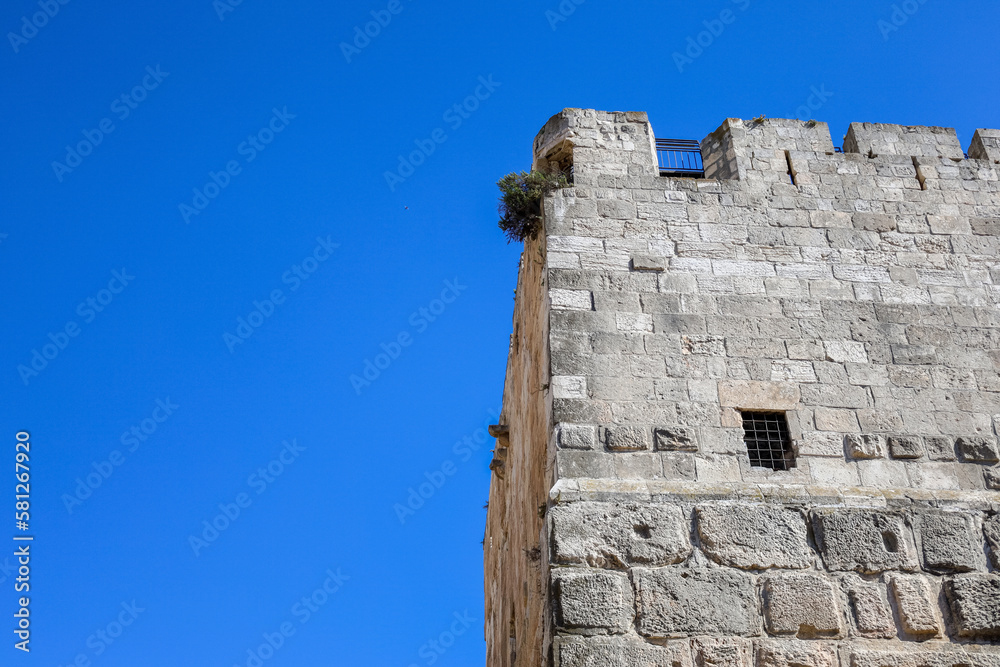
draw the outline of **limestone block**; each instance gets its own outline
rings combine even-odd
[[[975,535],[976,527],[972,516],[951,512],[921,512],[917,517],[924,568],[932,572],[965,572],[979,569],[982,551],[980,538]]]
[[[593,310],[592,292],[585,290],[549,289],[549,293],[553,309],[582,310],[587,311]]]
[[[791,642],[762,641],[757,643],[757,667],[837,667],[838,663],[835,645],[824,642],[797,641]]]
[[[998,450],[997,441],[995,437],[990,436],[986,437],[960,437],[956,439],[956,448],[963,461],[982,463],[992,463],[1000,461],[1000,450]]]
[[[916,553],[903,517],[896,513],[882,510],[855,508],[813,510],[815,533],[827,568],[836,571],[855,571],[872,574],[888,570],[899,569],[911,571],[917,568]]]
[[[696,507],[697,528],[703,550],[712,560],[723,565],[745,569],[784,568],[807,568],[814,562],[814,554],[808,543],[806,522],[800,511],[775,505],[706,504]]]
[[[983,469],[984,477],[984,483],[986,488],[992,490],[1000,490],[1000,466],[988,468]]]
[[[612,457],[602,452],[577,451],[569,450],[562,450],[556,453],[556,463],[559,478],[612,478],[615,474]]]
[[[553,574],[553,593],[557,626],[564,629],[603,634],[624,634],[631,626],[633,615],[633,592],[627,576],[621,573],[602,570],[574,569],[555,570]]]
[[[1000,162],[1000,130],[994,129],[978,129],[975,134],[969,148],[969,157],[973,159],[988,160],[994,162]]]
[[[675,426],[657,426],[653,428],[654,449],[658,451],[675,451],[698,452],[698,446],[694,429],[689,427]]]
[[[637,253],[632,255],[631,260],[633,270],[660,271],[665,271],[668,267],[669,261],[667,257],[647,254],[639,254]]]
[[[634,426],[610,426],[601,428],[602,441],[610,451],[639,451],[648,450],[650,445],[650,435],[647,428]]]
[[[753,646],[751,640],[741,638],[699,637],[691,640],[691,644],[696,667],[751,667],[753,663]]]
[[[885,437],[877,434],[849,434],[845,436],[846,451],[849,457],[856,459],[876,459],[885,458]]]
[[[1000,570],[1000,515],[995,515],[984,521],[984,531],[991,555],[994,570]]]
[[[892,638],[896,636],[896,629],[891,610],[886,599],[886,595],[883,587],[877,583],[864,581],[856,575],[852,575],[844,579],[844,584],[847,589],[851,612],[856,630],[861,637],[878,638]]]
[[[683,641],[669,642],[664,645],[655,645],[644,641],[612,637],[560,637],[555,640],[555,648],[559,667],[692,667],[692,663],[688,643]]]
[[[799,400],[799,390],[797,385],[793,383],[779,383],[773,382],[732,380],[719,382],[719,397],[721,406],[750,410],[791,410],[797,407]]]
[[[940,645],[935,645],[923,650],[908,646],[903,650],[884,651],[880,650],[850,650],[844,664],[850,667],[996,667],[1000,662],[995,656],[966,652],[953,645],[946,648]]]
[[[817,407],[814,412],[815,427],[820,431],[833,431],[843,433],[848,433],[858,431],[859,429],[856,413],[852,410],[836,409]]]
[[[992,639],[1000,638],[1000,575],[992,574],[973,574],[953,578],[945,582],[944,587],[953,615],[958,635],[962,637]]]
[[[841,635],[841,618],[832,582],[824,576],[816,573],[795,573],[791,574],[775,574],[767,576],[762,585],[766,628],[769,633],[775,635],[796,635],[800,638],[811,638]]]
[[[903,436],[896,435],[888,437],[888,442],[890,457],[900,459],[917,459],[923,456],[924,451],[923,440],[920,436]]]
[[[760,621],[755,588],[751,577],[738,571],[722,569],[694,570],[669,568],[653,569],[635,568],[632,572],[635,586],[638,615],[637,629],[640,635],[653,638],[662,638],[695,634],[754,636],[760,634]]]
[[[592,450],[596,448],[596,426],[587,424],[573,424],[561,423],[556,426],[557,436],[557,441],[560,448],[569,449]]]
[[[889,574],[888,579],[889,587],[892,593],[903,632],[917,638],[928,638],[936,636],[941,633],[941,626],[936,609],[935,596],[930,584],[924,576],[916,575]]]
[[[554,506],[550,511],[552,522],[551,542],[553,563],[569,565],[589,565],[593,567],[623,568],[635,565],[666,565],[683,561],[692,552],[688,532],[688,523],[680,508],[671,505],[651,504],[640,505],[586,502]]]
[[[907,126],[877,123],[851,123],[844,144],[844,152],[876,156],[896,155],[910,157],[945,157],[961,160],[965,155],[954,128],[949,128],[922,126]]]

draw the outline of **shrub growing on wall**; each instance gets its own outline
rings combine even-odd
[[[510,242],[533,238],[539,229],[541,218],[541,201],[544,194],[569,185],[568,177],[562,172],[534,171],[529,172],[511,173],[496,182],[501,192],[498,209],[500,220],[498,225]]]

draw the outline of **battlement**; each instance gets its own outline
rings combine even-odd
[[[496,466],[490,497],[486,543],[488,664],[492,667],[581,667],[598,664],[756,667],[1000,666],[1000,396],[1000,130],[979,129],[965,155],[953,129],[853,122],[838,153],[825,123],[778,119],[728,120],[700,142],[705,178],[660,176],[654,133],[644,113],[566,109],[549,120],[534,141],[534,167],[573,168],[574,183],[544,198],[542,232],[526,243],[520,267]]]

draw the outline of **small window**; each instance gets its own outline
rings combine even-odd
[[[741,414],[745,433],[744,438],[751,466],[769,468],[775,470],[787,470],[795,466],[787,422],[785,414],[780,412],[759,412],[743,411]]]

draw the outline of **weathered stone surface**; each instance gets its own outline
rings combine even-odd
[[[602,439],[607,448],[612,451],[640,451],[649,449],[650,434],[647,428],[632,426],[609,426],[601,428]]]
[[[924,452],[923,439],[917,436],[888,436],[888,443],[891,458],[904,459],[917,459],[922,457]]]
[[[984,468],[983,472],[984,474],[984,483],[986,488],[992,490],[1000,490],[1000,466],[996,467]]]
[[[992,574],[970,574],[956,577],[945,581],[944,587],[953,615],[956,628],[959,636],[971,638],[994,639],[1000,637],[1000,575]]]
[[[936,645],[923,650],[909,647],[903,650],[851,650],[846,663],[851,667],[997,667],[1000,663],[997,656],[977,651],[975,647],[970,647],[968,652],[955,645],[944,647]]]
[[[633,592],[627,576],[621,573],[598,570],[572,569],[560,569],[553,572],[553,592],[556,623],[561,629],[606,634],[624,634],[631,626],[633,615]]]
[[[929,459],[933,461],[952,461],[956,460],[955,447],[955,442],[954,438],[947,436],[927,436],[924,440],[925,445]]]
[[[555,640],[559,667],[692,667],[690,651],[686,641],[669,642],[665,645],[656,645],[643,641],[611,637],[562,637]]]
[[[982,551],[980,540],[975,534],[976,527],[972,516],[953,512],[924,512],[917,515],[924,568],[933,572],[965,572],[979,569]]]
[[[1000,515],[995,515],[984,521],[984,531],[989,549],[994,570],[1000,570]]]
[[[771,641],[762,641],[757,643],[757,667],[836,667],[838,663],[836,652],[833,644],[822,642],[794,641],[779,642]]]
[[[586,564],[593,567],[624,568],[634,565],[658,566],[682,562],[691,552],[688,523],[678,506],[655,504],[646,505],[579,502],[553,507],[550,511],[552,518],[551,544],[553,563],[568,565]]]
[[[805,519],[800,511],[775,505],[750,505],[725,503],[700,505],[696,508],[697,528],[702,548],[709,557],[720,564],[745,569],[786,568],[807,568],[813,563],[814,554],[809,545]]]
[[[870,459],[885,458],[885,440],[884,436],[873,434],[848,434],[845,438],[845,443],[848,456],[855,459]]]
[[[701,570],[670,568],[651,569],[637,568],[632,571],[636,594],[638,632],[645,637],[660,638],[699,634],[754,636],[760,633],[760,617],[754,584],[750,576],[737,571],[724,569]]]
[[[994,463],[1000,460],[1000,449],[998,451],[997,438],[990,436],[988,437],[960,437],[956,439],[956,447],[961,458],[966,461],[981,463]]]
[[[930,584],[924,576],[916,575],[889,574],[888,579],[889,587],[892,593],[901,627],[905,634],[918,638],[928,638],[936,636],[941,632],[941,626],[936,609],[935,596]]]
[[[592,425],[582,425],[561,423],[557,427],[558,439],[558,443],[561,448],[587,450],[593,450],[596,446],[596,428]]]
[[[813,573],[771,574],[764,579],[762,587],[766,628],[769,633],[775,635],[796,635],[801,638],[809,638],[838,636],[842,633],[840,612],[832,582],[825,576]]]
[[[698,445],[694,429],[680,426],[658,426],[653,428],[654,448],[658,451],[675,451],[698,452]]]
[[[877,583],[865,581],[855,575],[851,575],[845,579],[851,611],[857,633],[863,637],[878,638],[890,638],[896,636],[896,627],[886,597],[883,587]]]
[[[902,516],[893,512],[870,509],[826,509],[814,511],[814,527],[824,561],[828,569],[842,571],[851,570],[871,574],[893,569],[914,570],[917,566],[915,551]]]
[[[753,663],[753,645],[751,640],[735,637],[726,638],[714,637],[699,637],[691,640],[692,649],[696,667],[750,667]]]

